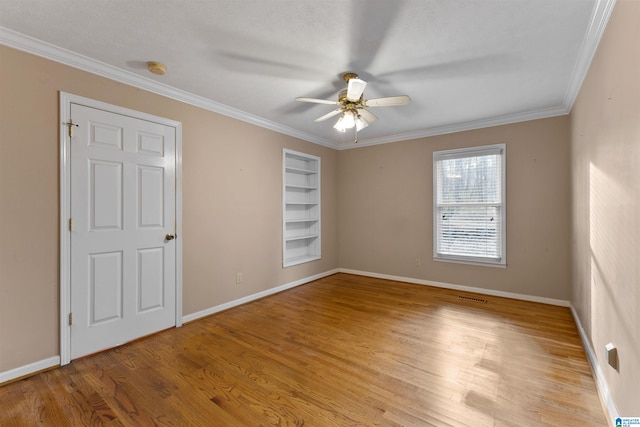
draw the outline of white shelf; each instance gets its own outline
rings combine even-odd
[[[295,265],[320,259],[321,255],[320,228],[321,224],[320,211],[320,158],[315,156],[284,149],[283,154],[283,267]]]
[[[309,175],[313,174],[317,174],[318,172],[313,170],[296,168],[290,167],[286,167],[285,169],[287,173],[288,172],[300,174]]]
[[[317,186],[311,186],[297,185],[287,184],[286,187],[288,189],[298,189],[309,190],[313,190],[317,189]]]
[[[287,261],[287,266],[291,266],[309,262],[320,259],[322,258],[318,255],[319,256],[302,256],[289,258]]]
[[[314,239],[318,237],[318,235],[317,234],[313,234],[311,235],[307,235],[297,236],[287,237],[286,236],[285,241],[290,242],[290,241],[301,240]]]

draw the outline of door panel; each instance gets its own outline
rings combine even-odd
[[[89,206],[91,223],[90,227],[90,231],[122,229],[122,193],[123,167],[122,163],[97,161],[90,160],[90,171]]]
[[[122,318],[122,295],[123,291],[122,270],[122,262],[123,254],[121,250],[116,252],[96,254],[89,254],[90,271],[89,284],[90,289],[89,298],[89,326],[94,326],[100,323]]]
[[[143,133],[145,132],[138,132],[138,152],[145,154],[159,156],[164,156],[164,141],[162,137],[158,135]]]
[[[139,300],[138,312],[143,312],[164,307],[164,279],[163,275],[164,267],[163,263],[164,257],[164,249],[161,247],[157,248],[143,249],[138,250],[138,290]]]
[[[175,234],[175,128],[71,103],[71,119],[79,125],[71,140],[71,216],[74,220],[71,235],[71,310],[73,314],[71,329],[71,359],[119,345],[137,338],[175,325],[176,277],[176,253],[175,240],[165,240],[166,234]]]
[[[121,151],[123,147],[122,138],[123,140],[123,129],[118,126],[113,126],[103,123],[89,122],[89,145],[91,146]]]
[[[138,166],[138,173],[139,190],[138,207],[139,217],[138,226],[141,228],[160,228],[164,227],[164,183],[165,181],[163,168],[143,166]]]

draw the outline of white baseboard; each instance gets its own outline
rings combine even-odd
[[[341,268],[340,267],[339,272],[371,277],[411,283],[470,292],[508,298],[548,304],[557,306],[570,307],[570,301],[508,292],[448,283],[419,279],[407,277],[389,275]]]
[[[549,304],[558,306],[569,307],[572,314],[582,341],[588,361],[590,365],[596,382],[596,386],[608,418],[608,422],[611,427],[615,427],[615,419],[619,417],[617,410],[608,389],[607,383],[603,373],[598,364],[596,355],[586,334],[578,316],[574,308],[569,301],[514,293],[486,289],[419,279],[375,273],[341,268],[340,267],[339,272],[404,282],[438,287],[471,292],[482,294],[502,297]]]
[[[288,283],[260,292],[250,295],[225,303],[191,314],[183,316],[183,322],[185,323],[223,311],[252,301],[302,285],[318,279],[338,273],[339,269],[335,269],[304,278]]]
[[[53,357],[36,362],[16,368],[4,372],[0,372],[0,384],[19,378],[30,375],[43,370],[58,366],[60,365],[60,357],[58,356]]]
[[[182,317],[183,322],[188,322],[255,300],[322,278],[339,272],[338,268],[315,275],[307,277],[270,289],[226,303],[195,313],[188,315]],[[61,360],[60,356],[56,356],[50,358],[9,370],[10,371],[0,372],[0,385],[9,381],[36,373],[43,370],[58,366],[60,366]]]
[[[567,301],[486,289],[440,282],[347,269],[339,268],[301,279],[204,310],[187,315],[182,318],[185,323],[280,292],[339,272],[404,282],[477,293],[483,294],[569,307],[574,319],[596,382],[596,386],[609,420],[609,424],[613,427],[614,421],[619,415],[608,389],[606,379],[598,364],[596,355],[577,314],[573,306]],[[49,358],[0,373],[0,384],[60,365],[60,355]]]
[[[598,391],[599,395],[608,417],[609,425],[613,427],[615,426],[615,419],[619,417],[619,415],[609,391],[605,376],[600,368],[596,355],[589,339],[582,325],[578,315],[572,304],[570,308],[585,350],[586,355],[596,382],[596,387]]]

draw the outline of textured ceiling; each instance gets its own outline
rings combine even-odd
[[[568,113],[615,0],[398,0],[394,1],[358,0],[120,0],[98,1],[76,0],[0,0],[0,43],[31,52],[310,141],[343,149],[353,145],[353,133],[340,134],[331,127],[335,119],[317,123],[313,120],[335,108],[329,105],[299,103],[293,100],[299,96],[337,100],[337,93],[346,86],[340,76],[349,70],[368,82],[365,99],[405,94],[413,99],[409,106],[371,108],[380,119],[358,134],[361,146]],[[145,62],[154,60],[165,64],[168,70],[165,76],[155,76],[146,71]]]

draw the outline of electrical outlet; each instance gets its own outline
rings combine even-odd
[[[238,272],[237,274],[236,272],[236,284],[242,284],[243,282],[243,274],[242,272]]]
[[[420,267],[422,263],[421,260],[422,259],[416,259],[415,261],[415,265],[416,267]]]

